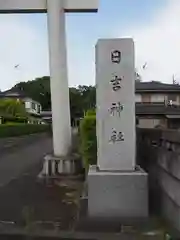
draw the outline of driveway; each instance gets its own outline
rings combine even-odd
[[[47,154],[52,152],[52,140],[50,136],[46,134],[41,134],[33,137],[31,135],[30,138],[23,141],[19,140],[18,146],[13,144],[13,149],[9,148],[9,150],[3,152],[2,157],[0,154],[0,231],[1,229],[1,224],[8,226],[14,226],[21,227],[27,225],[32,222],[43,223],[46,229],[49,228],[54,228],[55,222],[59,222],[61,229],[69,229],[75,215],[76,205],[73,203],[64,199],[68,191],[73,192],[65,186],[58,186],[55,184],[49,184],[38,181],[37,176],[42,169],[43,161],[43,157]]]
[[[12,180],[15,179],[20,176],[20,175],[25,173],[28,168],[39,163],[41,161],[42,161],[44,156],[48,153],[52,151],[52,141],[50,137],[45,133],[41,134],[36,134],[34,135],[17,138],[0,139],[0,186],[3,186],[7,184]]]

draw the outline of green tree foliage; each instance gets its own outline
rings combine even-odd
[[[3,116],[20,117],[26,117],[29,115],[27,115],[25,107],[22,101],[20,100],[12,99],[9,98],[0,100],[0,115]]]
[[[72,120],[77,118],[81,118],[83,115],[83,106],[82,97],[79,92],[77,88],[70,88],[70,94],[69,92],[70,98],[70,104],[71,116]]]
[[[81,85],[76,88],[70,88],[70,98],[71,114],[72,120],[76,118],[80,118],[83,117],[87,110],[95,108],[96,102],[96,91],[95,87],[91,86],[81,86]]]
[[[70,98],[71,120],[74,121],[75,119],[83,117],[87,110],[90,109],[95,108],[96,102],[96,90],[94,86],[87,86],[83,85],[82,87],[81,85],[77,87],[78,88],[73,87],[69,89],[70,93]],[[50,83],[50,78],[47,76],[43,76],[45,77],[34,79],[36,80],[26,82],[22,82],[15,85],[12,89],[14,90],[18,89],[19,90],[23,90],[27,95],[28,96],[37,101],[41,103],[43,111],[44,110],[50,110],[51,108],[51,104]]]
[[[86,113],[85,117],[86,116],[96,116],[96,112],[95,109],[89,109]]]
[[[19,89],[17,90],[21,90],[27,94],[27,96],[32,98],[32,99],[41,103],[43,110],[47,110],[51,109],[51,104],[50,85],[50,80],[48,76],[45,76],[41,78],[36,78],[35,80],[26,82],[21,82],[15,85],[12,89],[14,90]]]
[[[88,111],[88,112],[85,117],[81,120],[80,127],[80,137],[81,141],[80,146],[80,151],[82,155],[83,159],[84,166],[86,170],[87,173],[90,164],[91,165],[96,165],[97,161],[97,149],[96,130],[96,116],[94,111]]]
[[[88,111],[86,110],[91,109],[95,108],[96,102],[96,88],[93,86],[84,86],[86,85],[82,86],[81,85],[77,88],[78,90],[78,91],[82,98],[83,106],[82,106],[84,111]]]

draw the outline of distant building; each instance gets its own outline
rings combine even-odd
[[[150,82],[145,82],[135,81],[135,91],[136,113],[136,123],[139,127],[146,128],[176,128],[176,129],[180,128],[180,85],[172,84],[167,84],[159,82],[154,81]],[[52,116],[51,111],[46,111],[41,113],[42,118],[47,121],[52,122]]]
[[[137,123],[139,127],[152,128],[180,128],[180,85],[172,84],[167,84],[159,82],[153,81],[151,82],[136,82],[136,109]]]
[[[24,103],[26,111],[32,116],[32,117],[41,119],[41,114],[42,108],[40,103],[27,96],[23,91],[19,90],[7,90],[9,91],[0,92],[0,99],[7,99],[5,98],[18,99],[16,100],[20,99]]]
[[[52,115],[51,111],[42,111],[41,114],[42,119],[47,122],[50,123],[52,123]]]

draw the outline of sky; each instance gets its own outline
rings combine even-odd
[[[68,73],[70,86],[86,85],[93,85],[95,82],[95,45],[99,38],[111,38],[132,37],[135,42],[135,60],[136,68],[142,77],[143,81],[148,81],[155,80],[170,83],[172,83],[173,74],[180,83],[180,0],[100,0],[98,13],[68,13],[66,16],[67,40],[68,60]],[[49,74],[48,43],[47,32],[47,21],[46,14],[18,14],[6,15],[0,14],[0,21],[0,90],[6,90],[21,81],[26,81],[41,77]],[[146,69],[141,66],[147,63]],[[13,67],[19,63],[18,69]]]

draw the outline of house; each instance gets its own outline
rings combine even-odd
[[[143,82],[135,81],[135,92],[136,110],[136,114],[137,124],[139,127],[150,128],[155,128],[159,127],[164,128],[180,128],[180,85],[171,84],[167,84],[155,81],[149,82]],[[52,118],[51,111],[46,111],[41,113],[42,118],[46,121],[51,122]]]
[[[29,113],[33,120],[34,119],[39,119],[40,121],[42,108],[40,103],[27,96],[22,90],[18,90],[16,89],[14,90],[10,90],[2,92],[0,92],[0,99],[10,98],[13,99],[20,99],[24,103],[27,113]]]
[[[155,81],[149,82],[140,82],[136,81],[135,87],[136,109],[137,124],[139,127],[152,128],[158,127],[169,128],[180,128],[180,85],[172,84],[167,84]]]
[[[48,123],[52,123],[52,115],[51,111],[42,111],[41,114],[42,119],[46,122]]]

